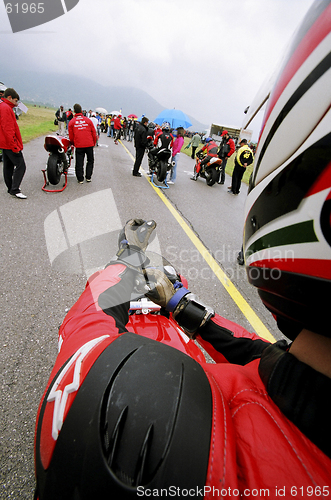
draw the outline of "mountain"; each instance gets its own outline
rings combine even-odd
[[[5,85],[14,87],[22,100],[58,107],[61,103],[67,109],[77,102],[81,104],[83,109],[94,109],[98,107],[106,108],[108,112],[121,109],[123,116],[133,113],[139,117],[143,114],[152,120],[165,108],[145,91],[133,87],[111,86],[106,87],[87,78],[53,73],[38,73],[30,71],[18,71],[14,69],[2,69],[0,79]],[[189,117],[192,124],[191,130],[203,131],[208,127],[190,116]]]

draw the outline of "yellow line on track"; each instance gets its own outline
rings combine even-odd
[[[238,307],[252,326],[255,332],[261,337],[271,342],[275,342],[275,339],[257,315],[249,305],[224,272],[214,258],[192,230],[173,206],[166,196],[163,194],[162,190],[156,187],[151,183],[150,179],[142,168],[140,168],[148,182],[166,206],[197,249],[203,258],[229,294]],[[121,144],[129,156],[134,160],[134,158],[130,151],[126,148],[124,144],[120,141]]]

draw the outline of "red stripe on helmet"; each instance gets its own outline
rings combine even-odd
[[[274,107],[280,96],[292,78],[305,61],[322,41],[330,32],[331,28],[331,5],[330,3],[302,39],[290,58],[282,72],[282,75],[275,87],[268,105],[264,119],[260,135],[261,135],[265,125]]]
[[[306,196],[307,197],[329,188],[330,190],[330,191],[326,199],[330,199],[331,198],[331,162],[330,162],[319,177],[318,177],[316,181],[311,187],[307,193]]]
[[[324,259],[304,259],[296,258],[292,259],[266,259],[257,261],[249,265],[249,269],[255,267],[277,270],[299,274],[330,280],[331,278],[331,271],[330,260]],[[276,273],[273,278],[277,279]]]

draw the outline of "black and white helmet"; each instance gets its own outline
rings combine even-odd
[[[294,338],[303,327],[330,337],[331,333],[328,310],[331,291],[331,66],[331,0],[317,0],[313,4],[296,33],[271,91],[260,134],[245,212],[244,249],[248,280],[257,287],[264,304],[277,316],[279,326],[288,337]]]

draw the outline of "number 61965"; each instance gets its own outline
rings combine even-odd
[[[16,4],[8,3],[5,5],[7,14],[23,12],[22,13],[24,14],[29,13],[33,14],[36,13],[43,13],[44,11],[44,3],[26,3],[26,2],[19,5],[17,2]]]

